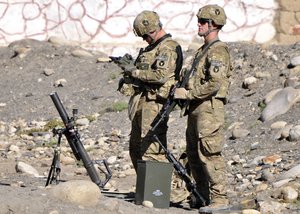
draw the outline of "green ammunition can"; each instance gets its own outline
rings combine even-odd
[[[169,208],[170,202],[171,182],[173,167],[172,163],[159,162],[149,161],[139,161],[138,164],[136,185],[136,189],[135,200],[136,204],[142,204],[143,201],[151,201],[154,207],[159,208]]]

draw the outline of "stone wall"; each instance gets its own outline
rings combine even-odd
[[[275,20],[276,35],[275,39],[278,43],[283,44],[292,44],[296,42],[300,42],[300,1],[298,0],[278,0],[279,7],[278,8]]]
[[[132,29],[132,23],[137,14],[143,10],[155,10],[160,16],[165,30],[183,45],[187,44],[199,39],[197,35],[197,21],[196,14],[199,8],[207,4],[217,4],[223,7],[228,17],[227,23],[220,34],[221,39],[225,41],[248,41],[262,43],[269,41],[275,36],[276,32],[273,23],[277,6],[276,0],[253,1],[247,0],[191,0],[187,1],[183,0],[158,0],[154,1],[142,0],[32,0],[22,0],[6,1],[0,0],[0,45],[6,45],[13,41],[26,38],[30,38],[40,40],[46,40],[53,35],[67,40],[78,41],[87,48],[92,48],[116,55],[126,52],[136,52],[136,46],[145,45],[142,40],[134,35]]]
[[[91,49],[100,50],[112,55],[119,55],[128,52],[132,54],[136,52],[137,47],[146,45],[142,40],[134,35],[132,31],[132,23],[137,14],[143,10],[154,10],[159,14],[165,30],[169,33],[185,47],[193,41],[199,42],[199,38],[197,35],[197,23],[196,14],[199,8],[207,4],[217,4],[223,7],[227,15],[227,22],[220,34],[220,38],[224,41],[230,42],[237,41],[245,41],[261,43],[277,42],[286,44],[300,41],[300,0],[265,0],[261,1],[243,0],[191,0],[187,1],[183,0],[158,0],[154,1],[142,0],[48,0],[19,0],[7,1],[0,0],[0,45],[7,45],[12,42],[21,39],[30,38],[40,40],[48,40],[52,35],[66,40],[79,42],[82,46]]]

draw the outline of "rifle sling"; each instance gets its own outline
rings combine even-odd
[[[154,43],[148,46],[144,49],[144,52],[148,52],[152,50],[160,43],[167,38],[171,37],[171,34],[166,34],[163,36]]]
[[[209,48],[210,47],[215,43],[219,41],[218,39],[216,40],[215,40],[209,43],[204,45],[202,49],[202,52],[196,56],[193,62],[191,69],[185,74],[183,79],[180,85],[180,87],[185,87],[190,76],[195,70],[199,63],[202,58],[205,54]]]

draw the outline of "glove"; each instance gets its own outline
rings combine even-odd
[[[188,91],[184,88],[176,88],[174,92],[174,99],[187,99],[187,97]]]
[[[120,66],[124,72],[123,71],[124,75],[132,76],[133,71],[137,70],[137,69],[134,64],[125,64],[127,65],[123,64],[125,65],[120,65]]]
[[[124,75],[132,76],[132,73],[135,69],[136,71],[136,68],[134,64],[134,61],[131,55],[129,54],[125,54],[124,56],[120,58],[117,62],[118,66],[124,71]]]
[[[116,61],[116,62],[119,66],[132,64],[133,66],[134,62],[133,58],[130,54],[126,53],[125,55]]]

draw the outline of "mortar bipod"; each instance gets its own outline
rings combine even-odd
[[[108,164],[106,160],[104,159],[102,160],[93,160],[93,163],[98,165],[97,168],[105,175],[105,179],[101,182],[100,186],[102,189],[111,178],[112,177],[112,173],[109,167],[108,168]],[[105,168],[106,169],[102,169],[101,166],[102,164]]]

